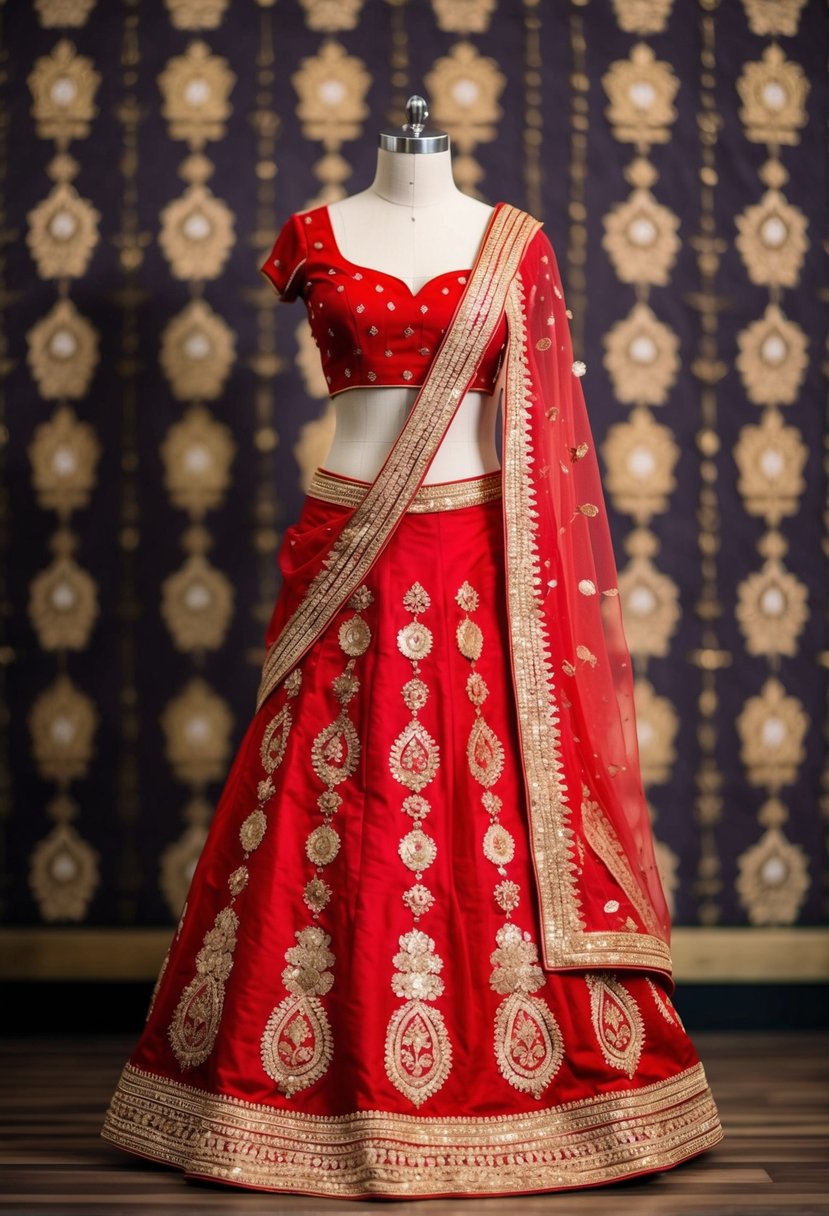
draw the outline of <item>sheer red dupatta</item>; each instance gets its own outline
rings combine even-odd
[[[542,926],[543,959],[546,967],[642,967],[670,974],[670,919],[654,855],[649,813],[641,780],[630,656],[624,633],[616,565],[599,466],[579,377],[574,370],[572,347],[561,282],[553,248],[542,230],[530,242],[508,296],[509,344],[504,368],[503,431],[503,499],[511,653]]]

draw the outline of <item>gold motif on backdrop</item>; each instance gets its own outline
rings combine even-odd
[[[98,585],[88,572],[79,567],[68,553],[63,553],[31,580],[28,612],[42,650],[80,650],[86,647],[93,626],[99,614]]]
[[[171,58],[157,79],[163,98],[162,115],[169,124],[171,138],[185,140],[194,149],[201,148],[207,141],[222,139],[226,133],[225,125],[231,113],[229,96],[237,78],[223,57],[213,54],[206,43],[196,40],[189,45],[184,55]]]
[[[752,654],[795,656],[798,652],[798,640],[809,617],[807,586],[793,574],[785,569],[781,559],[788,544],[778,533],[769,532],[758,543],[758,548],[767,558],[760,570],[751,573],[738,584],[738,599],[735,614],[746,641],[746,650]]]
[[[360,124],[370,113],[364,99],[372,80],[361,59],[348,55],[342,46],[334,41],[326,41],[316,56],[304,58],[291,79],[299,100],[296,112],[306,138],[321,141],[327,150],[332,150],[344,141],[357,138],[360,133]]]
[[[46,509],[53,509],[63,516],[88,505],[95,482],[95,473],[102,449],[94,428],[89,424],[78,419],[70,406],[59,406],[49,420],[38,424],[27,450],[32,468],[32,480],[39,507]]]
[[[65,147],[71,140],[88,137],[90,131],[90,123],[97,114],[94,101],[101,76],[94,70],[92,58],[77,54],[74,44],[63,38],[55,46],[50,55],[39,57],[27,80],[33,99],[32,111],[39,139],[56,140],[59,147]]]
[[[180,781],[198,783],[221,779],[225,772],[230,753],[230,735],[233,725],[233,716],[225,700],[214,693],[204,679],[198,677],[190,680],[178,695],[169,700],[160,716],[161,724],[165,739],[165,755]]]
[[[99,359],[98,332],[90,322],[80,314],[71,299],[64,298],[57,301],[45,316],[27,332],[28,349],[27,360],[41,396],[47,399],[66,398],[77,399],[86,395],[94,371]]]
[[[169,321],[162,333],[160,363],[174,395],[178,400],[216,400],[221,394],[235,359],[235,334],[224,321],[204,300],[195,299]]]
[[[200,554],[191,554],[182,567],[163,581],[161,612],[176,648],[182,652],[217,649],[224,641],[232,614],[234,602],[234,590],[227,577],[213,566]]]
[[[778,305],[770,302],[761,318],[751,323],[737,335],[739,352],[736,363],[749,400],[758,405],[790,405],[795,403],[808,365],[807,350],[808,338],[798,324],[787,319]]]
[[[664,32],[673,6],[673,0],[613,0],[613,6],[617,22],[621,30],[627,33],[636,34],[643,37]]]
[[[306,25],[309,29],[326,33],[333,33],[338,31],[355,29],[365,0],[300,0],[305,16]]]
[[[216,29],[220,26],[228,6],[229,0],[165,0],[172,26],[178,29],[187,30]]]
[[[669,653],[671,640],[680,619],[679,588],[673,579],[658,570],[651,560],[659,544],[652,533],[643,528],[634,531],[625,538],[625,547],[631,555],[631,559],[619,574],[618,587],[622,604],[624,628],[631,652],[638,655],[647,655],[663,657]]]
[[[98,223],[101,213],[87,200],[81,198],[74,187],[65,182],[59,182],[52,190],[49,195],[27,214],[29,225],[26,239],[41,278],[77,278],[85,275],[92,254],[99,241]]]
[[[192,184],[179,199],[175,199],[161,211],[161,229],[159,241],[174,277],[185,280],[213,280],[221,274],[234,243],[234,213],[203,184]]]
[[[638,525],[646,525],[652,516],[667,511],[669,495],[677,488],[674,472],[680,453],[671,428],[656,422],[650,412],[642,407],[633,407],[626,422],[613,424],[609,429],[601,448],[607,472],[605,486],[617,511],[628,513]]]
[[[591,1016],[598,1043],[607,1063],[632,1078],[636,1071],[644,1044],[644,1024],[636,1001],[627,989],[612,976],[600,973],[585,976],[590,996]]]
[[[33,0],[41,28],[80,27],[85,24],[97,0]]]
[[[747,513],[764,517],[770,526],[776,526],[784,516],[795,514],[799,508],[799,500],[806,487],[803,472],[808,456],[808,450],[799,429],[785,424],[779,409],[771,409],[764,412],[760,423],[743,426],[733,450],[734,459],[739,471],[738,489]]]
[[[669,779],[671,769],[676,759],[675,741],[679,730],[679,718],[676,710],[669,698],[658,694],[652,684],[646,678],[640,678],[635,681],[634,697],[636,713],[637,740],[643,781],[646,786],[662,784]]]
[[[735,885],[741,904],[747,910],[749,921],[754,925],[782,925],[794,923],[811,884],[807,857],[799,846],[790,842],[777,826],[767,830],[756,843],[740,855],[738,862],[739,871]]]
[[[742,0],[751,32],[759,36],[794,36],[797,32],[801,14],[806,0]]]
[[[237,446],[228,427],[212,418],[204,407],[195,406],[188,410],[183,419],[170,427],[160,445],[160,452],[164,465],[164,483],[173,504],[198,517],[221,503],[230,483],[230,468]]]
[[[609,254],[618,278],[625,283],[667,284],[680,246],[678,235],[679,218],[673,211],[657,202],[650,190],[638,189],[633,191],[625,202],[617,205],[603,218],[605,233],[602,244]]]
[[[39,774],[42,778],[63,783],[86,776],[93,754],[93,740],[100,719],[92,699],[81,691],[66,674],[61,674],[37,696],[28,714],[28,720],[32,742],[32,754]]]
[[[670,136],[669,128],[678,115],[672,103],[680,84],[669,63],[656,60],[652,49],[644,43],[637,43],[631,50],[629,59],[615,61],[601,79],[609,102],[606,113],[614,129],[614,137],[620,141],[631,142],[642,148],[655,143],[666,143]]]
[[[165,847],[161,854],[159,866],[159,888],[172,914],[176,915],[183,905],[188,893],[195,868],[204,845],[207,834],[206,824],[209,820],[212,808],[208,806],[202,809],[199,822],[190,823],[175,841]]]
[[[755,284],[768,286],[795,287],[798,283],[805,253],[809,245],[806,233],[808,222],[802,211],[789,203],[780,191],[771,189],[765,192],[758,204],[746,207],[735,219],[739,233],[735,242],[745,265],[750,279]]]
[[[796,780],[798,768],[805,759],[804,739],[809,725],[809,718],[799,697],[787,695],[784,686],[776,677],[768,677],[760,693],[747,699],[736,721],[737,732],[741,743],[740,758],[747,771],[748,780],[751,785],[768,787],[772,792]]]
[[[168,1031],[171,1047],[182,1070],[194,1067],[205,1061],[213,1049],[220,1022],[224,999],[225,985],[232,969],[239,919],[233,910],[227,906],[217,914],[213,926],[205,935],[202,946],[196,957],[196,974],[182,993]]]
[[[475,33],[485,33],[489,27],[492,15],[496,7],[496,0],[430,0],[438,28],[446,32],[464,35]]]
[[[432,105],[432,115],[436,124],[447,131],[453,144],[462,155],[455,158],[455,173],[460,186],[473,193],[476,183],[483,175],[482,169],[471,155],[477,144],[494,140],[502,113],[499,98],[507,82],[495,59],[481,55],[473,45],[467,42],[459,42],[452,47],[450,53],[437,59],[430,71],[425,74],[424,80]]]
[[[799,130],[807,123],[805,103],[809,85],[800,65],[788,59],[778,45],[768,47],[759,61],[747,63],[737,81],[737,87],[742,104],[739,116],[745,127],[745,134],[750,141],[775,145],[797,145],[800,140]]]
[[[287,1098],[318,1081],[328,1068],[333,1057],[333,1041],[328,1016],[319,998],[330,990],[334,977],[329,969],[336,960],[329,948],[331,937],[318,926],[309,926],[295,933],[297,944],[285,951],[286,966],[282,973],[282,980],[289,994],[271,1013],[262,1036],[260,1046],[263,1068]]]
[[[80,837],[70,824],[58,823],[33,847],[29,864],[29,885],[42,919],[48,922],[84,920],[92,897],[99,884],[99,853]]]
[[[649,305],[641,301],[635,304],[626,318],[616,323],[604,337],[605,349],[604,364],[611,377],[617,398],[625,404],[664,405],[676,379],[680,364],[678,353],[679,341],[677,334],[658,319]]]

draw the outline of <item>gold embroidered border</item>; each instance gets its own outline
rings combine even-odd
[[[537,219],[505,202],[497,207],[491,219],[477,262],[465,288],[452,322],[402,429],[379,474],[333,544],[323,566],[312,581],[304,597],[271,646],[264,662],[256,703],[257,710],[337,613],[341,603],[370,569],[419,486],[440,441],[499,321],[509,286],[515,275],[526,245],[541,225]]]
[[[659,926],[650,903],[637,883],[613,826],[596,801],[585,795],[581,804],[583,831],[588,842],[607,867],[639,915],[648,932],[658,935]]]
[[[670,946],[651,933],[587,932],[581,914],[573,851],[573,833],[567,788],[562,771],[557,693],[550,658],[550,647],[536,589],[543,585],[538,552],[530,420],[533,405],[527,373],[523,286],[518,276],[511,285],[506,304],[508,331],[503,427],[503,501],[510,643],[512,649],[516,700],[530,827],[530,836],[541,916],[543,961],[546,968],[579,967],[636,967],[672,974]]]
[[[444,511],[492,501],[501,496],[501,471],[497,470],[476,478],[450,482],[420,485],[407,509],[407,513],[422,513]],[[307,492],[310,496],[329,502],[355,508],[361,503],[371,483],[346,480],[320,467],[313,472]]]
[[[190,1174],[221,1179],[261,1189],[334,1196],[476,1194],[536,1191],[591,1185],[670,1166],[719,1143],[723,1132],[701,1062],[675,1077],[636,1089],[619,1089],[594,1097],[518,1115],[433,1117],[368,1110],[339,1116],[308,1115],[208,1093],[126,1065],[112,1100],[102,1132],[104,1138],[136,1153],[182,1168]]]

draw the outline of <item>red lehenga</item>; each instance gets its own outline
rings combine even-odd
[[[263,269],[286,300],[303,290],[318,342],[324,322],[333,344],[366,325],[355,375],[386,384],[403,371],[397,343],[410,335],[423,360],[418,397],[385,466],[370,485],[317,469],[297,522],[286,531],[278,554],[283,583],[269,627],[256,711],[233,762],[139,1040],[113,1094],[102,1135],[129,1151],[180,1167],[187,1175],[257,1189],[342,1197],[488,1195],[577,1188],[668,1168],[718,1143],[723,1133],[702,1066],[673,1006],[668,914],[656,868],[638,760],[630,667],[599,470],[572,351],[556,259],[538,220],[499,202],[465,284],[435,353],[416,331],[419,299],[391,276],[352,265],[338,253],[324,207],[290,218]],[[454,412],[502,326],[502,470],[452,483],[426,484],[423,476]],[[393,305],[383,331],[372,289]]]

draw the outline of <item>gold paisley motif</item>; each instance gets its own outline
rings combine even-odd
[[[241,844],[246,853],[250,853],[256,849],[264,837],[267,825],[267,821],[263,811],[259,807],[242,822],[239,834]]]
[[[292,996],[284,999],[271,1013],[260,1041],[260,1051],[263,1068],[286,1097],[292,1097],[295,1093],[312,1085],[325,1074],[333,1058],[333,1039],[327,1014],[320,1000],[314,996]]]
[[[422,789],[433,779],[440,763],[439,748],[438,744],[419,720],[412,719],[394,741],[391,750],[389,760],[392,773],[397,781],[416,792]]]
[[[496,1059],[502,1076],[517,1090],[530,1093],[537,1099],[559,1070],[564,1057],[564,1052],[559,1025],[544,1000],[515,991],[498,1006],[495,1023],[495,1049]]]
[[[314,770],[324,784],[332,786],[342,782],[356,770],[360,755],[360,742],[353,723],[345,714],[341,714],[317,735],[312,745],[311,759]]]
[[[260,746],[260,757],[266,773],[272,774],[283,760],[287,745],[288,737],[292,724],[292,717],[289,705],[285,703],[267,725]]]
[[[612,976],[595,973],[585,977],[590,994],[591,1016],[596,1036],[604,1058],[610,1066],[633,1077],[637,1067],[644,1044],[644,1026],[638,1006],[631,994]]]
[[[452,1053],[451,1044],[441,1013],[418,999],[407,1003],[394,1012],[389,1022],[386,1036],[385,1055],[386,1073],[394,1086],[417,1107],[439,1090],[445,1082],[451,1070]]]
[[[467,745],[467,755],[470,771],[478,782],[488,788],[496,782],[502,773],[504,764],[504,747],[491,728],[481,716],[477,716],[470,733]]]
[[[224,997],[224,986],[211,974],[195,976],[183,991],[174,1015],[168,1034],[174,1054],[182,1070],[197,1066],[206,1060],[213,1048],[221,1017]]]

